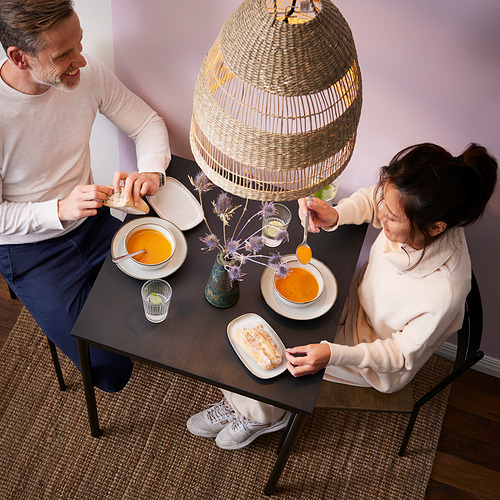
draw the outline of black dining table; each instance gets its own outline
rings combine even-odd
[[[246,262],[241,269],[246,273],[239,285],[241,298],[231,307],[219,310],[205,299],[204,291],[217,253],[203,251],[200,239],[208,233],[205,223],[201,222],[194,227],[183,232],[187,245],[187,255],[181,266],[165,278],[174,290],[168,315],[164,322],[155,324],[145,320],[140,291],[145,280],[127,275],[107,257],[72,332],[77,341],[91,433],[96,438],[100,433],[95,395],[90,373],[88,345],[93,345],[143,361],[173,372],[283,408],[291,412],[290,426],[264,489],[265,494],[273,493],[283,469],[308,415],[313,412],[324,372],[295,378],[286,370],[275,377],[266,379],[256,376],[244,366],[228,339],[227,326],[231,321],[247,313],[255,313],[264,319],[275,331],[287,348],[334,338],[366,233],[366,225],[342,226],[332,233],[322,231],[317,234],[309,234],[308,241],[312,249],[313,257],[328,267],[335,277],[338,289],[337,297],[331,308],[319,316],[308,319],[292,319],[270,308],[261,291],[261,277],[266,268],[253,262]],[[274,248],[265,248],[263,253],[293,254],[303,235],[296,201],[285,202],[293,216],[288,228],[289,240]],[[189,176],[194,177],[200,170],[194,161],[174,156],[166,173],[179,181],[198,197],[189,181]],[[202,197],[206,217],[214,233],[221,237],[221,223],[213,212],[211,203],[222,190],[215,187]],[[231,195],[234,205],[241,205],[231,221],[228,230],[236,223],[245,203],[244,199]],[[249,200],[245,220],[261,209],[261,202]],[[243,235],[248,236],[259,229],[260,217],[254,217]],[[310,305],[302,310],[306,317],[311,315]],[[127,216],[125,223],[135,220],[135,216]]]

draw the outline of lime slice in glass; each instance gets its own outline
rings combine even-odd
[[[149,295],[149,299],[152,304],[161,304],[162,302],[162,298],[157,294],[153,292]]]
[[[327,185],[322,189],[312,195],[324,201],[331,199],[334,195],[335,194],[334,189],[331,185]]]

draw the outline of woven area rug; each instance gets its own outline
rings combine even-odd
[[[137,362],[132,378],[124,390],[114,395],[97,390],[97,403],[103,435],[97,439],[90,436],[82,383],[78,372],[64,356],[60,356],[68,388],[64,393],[59,389],[45,338],[29,314],[23,310],[0,356],[0,499],[242,499],[268,498],[262,492],[274,462],[281,432],[265,435],[245,449],[231,452],[218,449],[213,440],[194,437],[186,430],[185,423],[190,415],[219,400],[220,394],[216,388]],[[418,499],[424,497],[432,467],[448,395],[445,391],[422,409],[408,447],[407,457],[399,458],[397,453],[408,417],[404,415],[320,410],[311,416],[283,472],[274,497],[281,499]],[[451,363],[433,356],[414,381],[416,393],[420,394],[450,371]]]

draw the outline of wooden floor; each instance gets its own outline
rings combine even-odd
[[[500,499],[500,379],[470,369],[453,383],[433,470],[425,500],[445,500]],[[22,307],[19,301],[11,299],[5,282],[0,277],[0,349],[4,344],[16,321]]]

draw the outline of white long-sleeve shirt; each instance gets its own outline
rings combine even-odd
[[[57,201],[66,198],[77,185],[93,183],[89,143],[92,128],[97,112],[101,113],[121,129],[135,142],[138,170],[142,172],[164,172],[171,158],[167,130],[163,121],[145,102],[128,90],[106,66],[86,54],[87,65],[81,69],[81,80],[78,87],[70,91],[52,87],[41,95],[26,95],[10,87],[0,77],[0,244],[35,242],[59,236],[77,227],[84,220],[61,222],[58,217]]]
[[[407,271],[421,256],[423,250],[416,250],[406,245],[389,241],[382,230],[371,248],[368,263],[352,286],[339,328],[334,343],[330,343],[331,355],[324,379],[356,385],[371,386],[383,392],[393,392],[402,388],[409,382],[442,342],[462,326],[465,300],[470,287],[471,264],[463,229],[457,228],[446,231],[428,247],[421,262],[413,269]],[[338,204],[339,225],[345,224],[370,222],[376,227],[381,227],[373,201],[373,188],[360,190]]]

